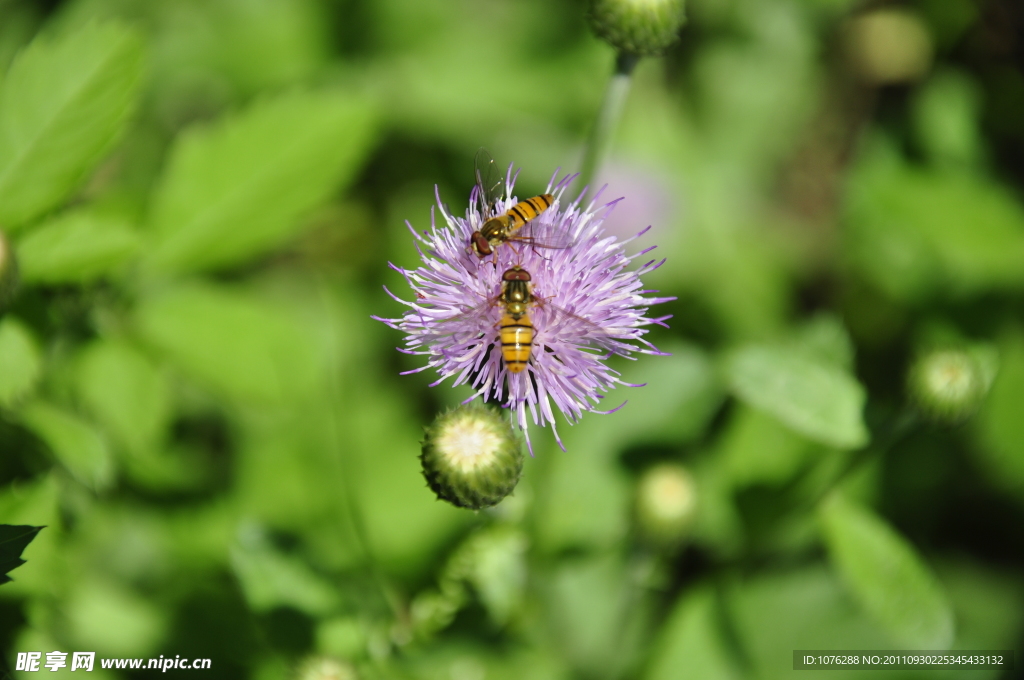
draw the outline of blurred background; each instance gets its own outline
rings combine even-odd
[[[644,282],[679,299],[656,310],[675,319],[647,337],[672,355],[621,363],[625,381],[649,384],[612,393],[622,411],[561,427],[566,453],[540,430],[516,493],[491,510],[473,514],[436,500],[425,486],[417,460],[423,425],[468,395],[425,373],[399,377],[422,360],[395,352],[401,335],[370,318],[403,312],[381,289],[409,290],[387,263],[414,268],[419,259],[404,222],[429,227],[435,190],[458,213],[467,202],[477,148],[522,168],[518,196],[538,194],[556,168],[575,170],[614,61],[614,50],[588,31],[585,2],[533,0],[0,0],[0,223],[17,259],[21,285],[12,290],[10,255],[0,259],[0,523],[46,525],[0,592],[0,664],[13,676],[18,651],[95,651],[99,657],[206,657],[216,678],[576,679],[773,678],[791,676],[794,649],[1016,649],[1019,669],[1024,629],[1024,6],[1014,0],[692,0],[681,39],[664,57],[641,60],[602,181],[621,202],[607,228],[625,237],[653,224],[641,243],[669,261]],[[1021,671],[858,671],[868,677],[1022,678]],[[94,677],[150,677],[154,671],[96,670]]]

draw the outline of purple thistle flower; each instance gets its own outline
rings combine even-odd
[[[465,217],[453,216],[435,191],[444,224],[438,226],[432,207],[430,230],[419,233],[407,222],[423,262],[415,271],[389,265],[403,275],[417,296],[412,303],[386,292],[409,309],[398,320],[373,317],[406,334],[405,346],[398,351],[428,356],[427,365],[404,373],[414,373],[434,367],[441,376],[432,387],[454,376],[453,387],[467,382],[477,390],[467,402],[479,396],[513,410],[519,429],[527,433],[527,412],[538,427],[550,423],[560,448],[565,449],[555,429],[552,405],[574,424],[585,411],[612,413],[625,404],[608,411],[595,410],[606,392],[618,385],[628,385],[605,362],[612,353],[631,358],[633,353],[664,355],[644,337],[650,324],[664,325],[669,316],[646,318],[649,306],[675,299],[671,297],[648,298],[639,277],[665,263],[652,259],[635,270],[626,269],[633,260],[653,250],[653,246],[631,256],[625,255],[625,242],[603,233],[602,222],[621,199],[598,205],[603,188],[585,208],[578,205],[586,189],[571,203],[563,197],[575,175],[566,176],[556,183],[557,170],[546,191],[554,196],[554,203],[521,231],[535,233],[563,233],[571,245],[554,250],[515,240],[495,247],[495,254],[482,259],[469,249],[470,237],[491,215],[478,186],[472,191]],[[523,372],[509,372],[502,358],[499,323],[505,311],[500,299],[504,272],[517,264],[531,275],[534,301],[528,309],[535,330],[531,359]],[[509,166],[503,196],[498,198],[494,209],[499,216],[519,201],[511,193],[517,176]]]

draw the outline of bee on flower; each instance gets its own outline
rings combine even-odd
[[[426,365],[407,373],[433,369],[441,376],[432,386],[453,377],[453,386],[469,383],[475,390],[474,396],[510,409],[520,430],[527,432],[529,419],[537,426],[554,425],[554,409],[561,411],[572,424],[586,411],[612,413],[597,408],[608,391],[624,383],[606,361],[611,355],[664,354],[643,337],[651,324],[664,325],[669,316],[646,317],[649,307],[675,298],[644,296],[658,292],[644,289],[640,277],[665,263],[652,259],[631,270],[632,263],[655,248],[627,257],[623,242],[603,232],[602,223],[621,198],[602,204],[600,192],[584,206],[580,203],[586,189],[572,201],[565,196],[575,175],[553,176],[543,196],[551,204],[516,229],[527,236],[507,238],[483,258],[475,246],[487,222],[521,204],[512,192],[518,175],[510,166],[497,192],[483,183],[479,172],[464,217],[453,214],[438,198],[437,210],[431,209],[431,229],[419,233],[408,222],[423,263],[414,270],[390,265],[404,276],[415,296],[410,302],[388,291],[391,297],[410,308],[398,319],[375,318],[406,334],[403,352],[427,357]],[[559,235],[535,241],[529,234]]]

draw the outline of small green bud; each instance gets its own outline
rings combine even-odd
[[[977,410],[987,391],[987,382],[984,369],[975,357],[966,351],[955,349],[946,349],[927,353],[917,359],[908,374],[908,389],[911,396],[924,415],[935,421],[951,424],[964,420]]]
[[[846,55],[855,72],[863,81],[876,86],[892,85],[917,81],[927,73],[931,66],[933,51],[931,36],[922,19],[915,13],[898,8],[882,7],[857,16],[848,21],[844,29]]]
[[[306,658],[299,666],[295,676],[297,680],[358,680],[358,676],[355,670],[350,664],[331,657],[320,656]]]
[[[597,35],[621,52],[641,56],[658,56],[678,39],[679,30],[685,22],[685,4],[683,0],[592,0],[588,17],[592,28]]]
[[[0,231],[0,310],[4,309],[13,297],[18,282],[17,265],[13,250],[3,231]]]
[[[684,539],[695,518],[697,502],[696,485],[690,473],[680,465],[667,463],[653,467],[645,472],[637,484],[636,513],[639,529],[643,536],[654,543],[665,546],[674,546]]]
[[[515,489],[522,471],[523,457],[520,445],[509,423],[496,411],[481,405],[472,404],[459,407],[440,416],[427,428],[421,456],[423,472],[429,486],[439,498],[457,506],[476,510],[497,504]]]

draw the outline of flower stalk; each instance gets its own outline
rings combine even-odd
[[[581,177],[583,186],[592,186],[610,149],[612,140],[619,124],[632,81],[632,75],[641,56],[632,53],[620,52],[616,58],[615,67],[607,86],[601,106],[587,142],[581,166]]]
[[[581,178],[584,186],[593,187],[606,157],[623,111],[636,65],[642,56],[658,56],[678,39],[679,30],[685,22],[685,4],[683,0],[592,0],[588,17],[592,29],[597,36],[616,49],[615,66],[596,119],[585,148],[581,166]]]

